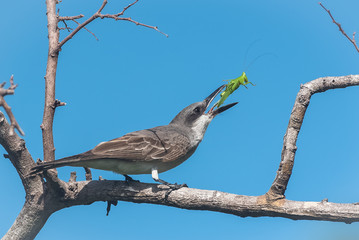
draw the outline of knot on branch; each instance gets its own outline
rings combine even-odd
[[[274,192],[270,189],[266,194],[259,197],[258,198],[258,203],[263,204],[271,204],[276,203],[276,205],[283,203],[284,203],[285,197],[284,195],[278,194]]]
[[[55,101],[51,106],[51,108],[55,109],[56,108],[60,106],[64,106],[67,104],[64,102],[59,101],[61,100],[56,99]]]

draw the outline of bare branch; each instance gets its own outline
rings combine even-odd
[[[284,138],[280,164],[277,173],[277,175],[270,189],[266,194],[269,200],[275,200],[284,198],[285,191],[292,172],[295,155],[297,148],[296,143],[298,136],[310,99],[314,94],[326,91],[330,89],[345,88],[351,86],[355,86],[359,85],[359,75],[348,75],[350,76],[336,77],[324,77],[308,82],[301,86],[296,98],[290,117],[289,123]]]
[[[103,14],[101,13],[104,8],[107,4],[107,0],[104,0],[101,6],[96,13],[95,13],[89,18],[85,21],[77,26],[69,35],[62,40],[54,50],[53,54],[59,52],[64,44],[68,41],[78,32],[83,28],[85,29],[86,25],[87,25],[96,19],[99,18],[103,19],[104,18],[111,18],[116,20],[120,20],[127,21],[134,23],[137,25],[153,29],[162,34],[168,37],[168,35],[159,30],[158,27],[145,24],[139,22],[131,19],[132,18],[128,18],[118,17],[123,15],[126,11],[128,9],[132,6],[136,4],[139,0],[136,0],[132,3],[125,7],[124,7],[122,11],[116,14]],[[94,34],[87,29],[87,31],[88,31],[96,37]],[[63,18],[59,17],[60,21]],[[76,20],[74,19],[69,19],[71,20]]]
[[[166,36],[167,37],[169,37],[168,34],[165,33],[159,30],[157,26],[152,26],[141,23],[134,20],[129,17],[128,18],[118,17],[114,16],[116,15],[104,14],[106,15],[102,15],[101,18],[111,18],[117,20],[115,21],[119,20],[128,21],[140,26],[142,26],[153,29],[162,34]]]
[[[64,23],[65,27],[63,28],[59,28],[59,30],[68,30],[68,32],[71,32],[73,29],[69,27],[68,26],[66,22],[66,21],[63,20],[62,22]]]
[[[166,196],[169,190],[167,186],[143,183],[130,183],[130,187],[127,182],[106,180],[107,181],[84,181],[68,184],[71,189],[77,188],[62,206],[65,207],[91,204],[96,201],[104,201],[108,202],[123,201],[138,203],[146,203],[162,205],[191,210],[205,210],[230,214],[242,217],[260,217],[264,216],[289,218],[295,220],[318,220],[350,223],[359,221],[359,206],[354,204],[341,204],[326,202],[308,202],[294,201],[283,199],[273,202],[267,202],[265,196],[248,196],[232,194],[218,191],[194,189],[195,188],[183,188],[172,191]]]
[[[51,161],[55,160],[55,150],[53,136],[53,124],[54,116],[56,108],[53,107],[56,100],[55,97],[55,90],[56,76],[58,60],[58,51],[54,51],[57,47],[59,40],[58,16],[56,13],[56,8],[57,0],[46,0],[47,14],[48,26],[47,24],[48,32],[49,46],[46,70],[45,81],[45,103],[44,107],[43,120],[41,125],[42,133],[43,147],[44,157],[44,161]]]
[[[85,16],[82,14],[75,16],[60,16],[58,17],[59,21],[73,20],[82,18]]]
[[[84,167],[85,173],[85,177],[86,181],[91,181],[92,179],[92,173],[90,168],[86,167]]]
[[[97,13],[101,13],[104,8],[108,2],[107,0],[104,0],[101,6],[97,12]]]
[[[69,33],[72,29],[73,30],[72,28],[68,27],[60,27],[59,30],[68,30]]]
[[[0,91],[0,106],[2,106],[5,110],[10,120],[11,124],[10,131],[10,135],[14,135],[15,133],[14,129],[17,129],[20,134],[24,136],[25,134],[23,130],[21,128],[16,120],[16,119],[11,110],[11,108],[7,103],[4,98],[6,95],[10,95],[14,94],[14,91],[18,85],[16,84],[15,86],[13,79],[13,74],[10,79],[10,86],[8,89],[4,89],[5,82],[0,85],[1,86]]]
[[[137,0],[134,1],[134,2],[123,8],[123,9],[120,13],[116,14],[116,16],[120,16],[124,14],[126,10],[134,5],[139,1]]]
[[[336,24],[338,27],[340,32],[353,44],[357,51],[358,53],[359,51],[359,49],[356,43],[355,36],[356,33],[354,31],[353,36],[351,39],[346,33],[343,29],[342,30],[341,24],[336,21],[329,10],[320,2],[319,1],[319,5],[328,13],[334,24]]]

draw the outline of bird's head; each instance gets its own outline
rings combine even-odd
[[[170,124],[175,124],[184,126],[200,132],[205,132],[209,124],[213,119],[214,117],[232,107],[237,104],[237,102],[226,105],[214,110],[213,106],[207,113],[206,111],[211,103],[214,99],[223,89],[226,85],[222,85],[206,98],[203,101],[194,103],[190,105],[185,108],[179,113],[176,116],[171,122]]]

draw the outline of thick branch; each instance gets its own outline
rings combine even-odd
[[[40,206],[37,204],[29,204],[27,201],[19,214],[16,219],[13,225],[2,239],[3,240],[33,240],[42,228],[46,222],[51,213],[38,208]]]
[[[341,24],[336,21],[329,10],[320,2],[319,1],[320,6],[328,13],[334,24],[336,24],[338,27],[340,32],[353,44],[357,51],[358,53],[359,51],[359,49],[356,43],[355,36],[356,33],[354,32],[351,39],[346,33],[341,26]]]
[[[25,145],[25,141],[15,134],[10,134],[11,126],[7,122],[3,113],[0,111],[0,143],[8,153],[8,157],[13,165],[17,171],[22,181],[25,190],[28,195],[39,190],[38,188],[42,186],[42,182],[40,181],[40,177],[30,179],[26,177],[30,170],[35,165],[33,160]]]
[[[46,0],[47,11],[48,27],[48,32],[49,46],[47,63],[45,79],[45,104],[44,108],[43,121],[41,125],[42,132],[43,144],[44,161],[51,161],[55,160],[55,150],[53,136],[53,122],[54,118],[56,101],[55,96],[55,89],[56,75],[58,60],[58,52],[54,51],[57,47],[59,39],[59,30],[57,25],[58,21],[56,11],[56,6],[57,0]]]
[[[301,86],[296,98],[290,118],[287,130],[284,136],[283,146],[279,168],[277,172],[277,175],[270,189],[266,194],[269,199],[274,200],[284,198],[285,191],[293,169],[295,155],[297,148],[296,143],[303,120],[312,95],[320,92],[324,92],[330,89],[344,88],[346,87],[359,85],[359,75],[348,75],[350,76],[334,77],[324,77],[308,82]]]
[[[264,216],[281,217],[297,220],[319,220],[351,223],[359,221],[359,205],[351,204],[341,204],[325,202],[308,202],[292,201],[283,199],[273,202],[267,202],[265,196],[246,196],[227,193],[217,191],[188,188],[183,188],[169,192],[168,187],[162,185],[141,183],[131,183],[129,187],[127,183],[121,181],[86,181],[73,183],[69,183],[69,187],[71,194],[68,194],[61,208],[77,205],[91,204],[96,201],[127,201],[137,203],[146,203],[170,206],[184,209],[195,210],[205,210],[219,212],[236,215],[242,217],[260,217]]]

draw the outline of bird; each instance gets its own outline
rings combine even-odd
[[[128,175],[151,174],[154,181],[158,182],[165,185],[175,187],[180,185],[175,184],[171,184],[159,178],[159,173],[167,171],[179,165],[189,158],[196,150],[203,138],[208,126],[214,117],[237,104],[237,102],[226,105],[219,108],[215,109],[215,105],[206,112],[214,98],[221,92],[226,85],[222,85],[202,101],[194,103],[186,107],[178,113],[168,125],[160,126],[128,133],[121,137],[108,141],[100,143],[92,149],[86,152],[52,161],[39,162],[36,166],[31,169],[31,175],[35,175],[49,169],[67,166],[84,167],[112,171],[124,175],[127,181],[134,180]]]

